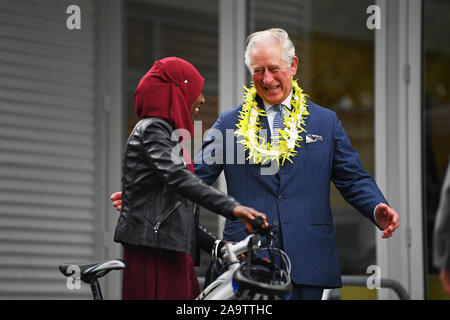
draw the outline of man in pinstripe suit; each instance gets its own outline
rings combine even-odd
[[[196,174],[206,182],[212,184],[223,170],[226,180],[228,193],[239,201],[266,213],[269,223],[278,226],[279,244],[290,257],[292,264],[292,280],[294,284],[292,299],[320,299],[324,288],[342,287],[333,222],[330,205],[330,180],[334,183],[345,199],[380,229],[384,231],[382,237],[389,238],[398,226],[398,214],[390,207],[372,177],[366,173],[341,124],[334,112],[309,101],[307,109],[309,114],[306,119],[301,146],[294,149],[299,152],[272,174],[264,174],[262,164],[239,161],[237,137],[231,138],[227,131],[236,129],[242,105],[221,114],[203,144],[201,151],[194,160]],[[248,36],[246,52],[246,65],[251,73],[257,96],[258,107],[266,111],[267,116],[259,117],[263,127],[271,132],[283,122],[278,119],[280,110],[276,111],[272,106],[281,104],[289,108],[293,94],[292,79],[296,73],[298,64],[294,46],[285,31],[281,29],[270,29]],[[247,234],[241,224],[227,220],[224,231],[224,239],[228,241],[241,241]],[[227,161],[211,161],[212,156],[216,160],[220,158]]]

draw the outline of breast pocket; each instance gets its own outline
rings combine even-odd
[[[329,141],[323,140],[321,141],[311,142],[307,144],[303,142],[298,156],[303,157],[308,167],[312,172],[316,172],[319,170],[327,170],[329,165],[332,163],[333,151],[333,144]]]
[[[308,140],[308,139],[304,137],[304,139],[302,143],[302,147],[303,147],[307,150],[325,150],[329,148],[330,146],[330,142],[322,138],[321,140],[316,140],[307,142]]]

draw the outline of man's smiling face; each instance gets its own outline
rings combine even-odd
[[[296,74],[298,63],[298,59],[295,55],[290,66],[289,66],[282,56],[282,47],[280,43],[273,42],[267,43],[255,44],[250,53],[251,60],[250,67],[252,71],[252,77],[256,90],[261,98],[268,103],[273,104],[278,104],[287,98],[292,89],[292,77]]]

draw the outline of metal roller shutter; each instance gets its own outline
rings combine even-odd
[[[94,197],[97,180],[96,172],[95,81],[95,30],[93,1],[31,1],[1,0],[0,5],[0,299],[90,298],[89,288],[78,290],[67,290],[65,278],[57,272],[57,265],[62,262],[79,261],[91,261],[96,258],[96,203]],[[82,30],[67,30],[66,25],[66,8],[73,3],[82,7]]]

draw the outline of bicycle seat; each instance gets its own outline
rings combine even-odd
[[[108,273],[113,270],[120,270],[125,268],[125,263],[121,260],[116,259],[95,263],[64,263],[58,266],[59,271],[65,276],[69,277],[79,272],[79,276],[82,281],[86,283],[91,283],[91,281],[102,277]]]

